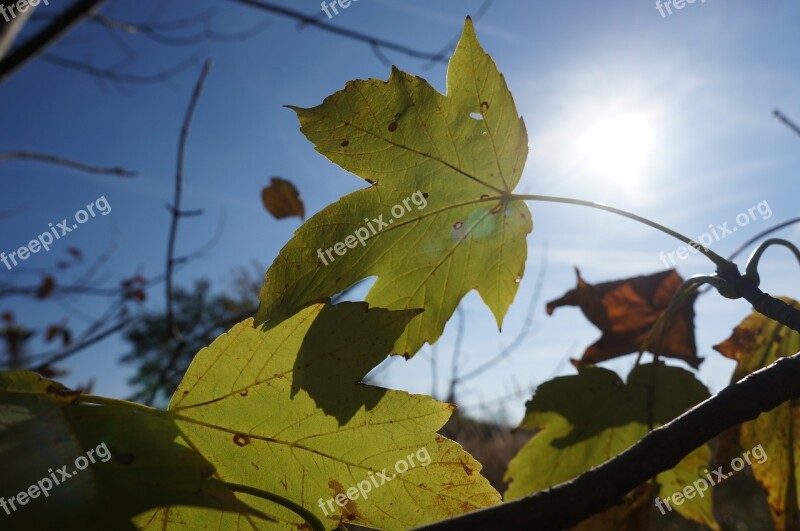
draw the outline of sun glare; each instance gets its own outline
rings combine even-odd
[[[588,130],[579,141],[578,150],[587,169],[617,183],[623,184],[638,180],[644,169],[654,145],[654,131],[643,115],[627,114],[610,117],[597,123]]]

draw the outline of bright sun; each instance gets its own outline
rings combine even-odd
[[[597,123],[586,132],[578,143],[578,151],[588,170],[621,184],[629,183],[638,180],[647,162],[654,145],[654,133],[644,116],[637,114],[627,114],[610,117]]]

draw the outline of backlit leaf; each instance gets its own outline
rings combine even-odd
[[[526,236],[532,229],[531,214],[524,203],[507,199],[519,181],[527,156],[527,133],[505,81],[490,56],[482,51],[469,18],[447,72],[447,95],[440,94],[425,80],[393,68],[388,81],[373,79],[347,82],[345,89],[326,98],[321,105],[307,109],[293,107],[306,137],[330,160],[373,185],[345,196],[314,216],[299,229],[266,274],[256,321],[280,320],[308,302],[333,295],[363,279],[378,276],[366,299],[371,305],[393,309],[425,308],[425,312],[412,322],[395,345],[392,352],[412,356],[426,342],[435,343],[459,302],[470,290],[477,290],[500,324],[517,291],[527,257]]]
[[[653,364],[635,367],[625,384],[613,371],[597,367],[580,368],[578,375],[556,378],[541,385],[526,406],[527,411],[521,425],[531,429],[540,429],[510,463],[506,477],[511,482],[503,498],[507,500],[515,499],[572,479],[615,456],[641,439],[648,432],[648,388]],[[636,524],[640,510],[649,511],[657,494],[664,500],[698,478],[698,465],[707,466],[711,456],[710,448],[705,444],[687,456],[674,469],[657,475],[658,491],[641,487],[628,495],[625,505],[594,516],[577,528],[585,531],[640,529]],[[656,388],[653,411],[654,426],[666,423],[709,396],[707,389],[688,371],[659,363],[656,375]],[[701,498],[696,496],[673,509],[686,517],[718,530],[712,511],[712,494],[708,492]]]
[[[752,466],[753,474],[767,494],[775,529],[781,531],[795,528],[800,504],[800,443],[800,405],[790,402],[785,402],[773,410],[761,414],[756,420],[741,424],[739,438],[740,450],[750,452],[760,444],[766,457],[757,451],[757,458],[748,456]],[[747,375],[771,364],[780,358],[793,355],[800,351],[800,334],[754,311],[739,325],[734,329],[732,336],[714,348],[727,357],[738,362],[731,382],[739,381]],[[788,298],[780,299],[796,307],[800,307],[796,301]]]
[[[334,306],[312,305],[267,331],[254,329],[251,319],[239,324],[197,355],[168,407],[189,444],[216,466],[218,476],[229,482],[253,486],[280,496],[312,511],[330,530],[345,522],[387,529],[405,529],[499,502],[499,495],[479,473],[481,466],[455,443],[436,434],[452,413],[452,406],[421,396],[363,385],[358,382],[388,354],[395,340],[418,311],[391,312],[383,309],[369,309],[365,303],[344,303]],[[270,502],[249,497],[247,503],[282,522],[283,526],[304,524],[297,515]],[[328,500],[358,487],[360,481],[365,486],[376,477],[366,500],[359,494],[341,507],[334,502],[323,510]],[[394,466],[412,454],[417,465],[402,474]],[[390,481],[385,483],[376,475],[385,469]],[[419,464],[426,454],[431,458],[427,467]],[[164,510],[158,517],[163,520],[173,517]]]
[[[0,495],[4,495],[11,514],[0,513],[3,529],[86,529],[89,521],[95,529],[134,530],[132,519],[138,514],[151,508],[171,504],[235,511],[252,511],[234,497],[231,491],[211,479],[214,468],[186,445],[172,422],[157,415],[144,414],[139,410],[119,405],[86,405],[75,402],[81,394],[28,372],[0,372],[0,461],[3,465],[0,481]],[[12,511],[8,500],[22,491],[37,495]],[[52,486],[46,497],[41,490],[30,492],[32,486],[48,488],[45,478]],[[61,467],[70,478],[65,478],[59,471]],[[88,467],[80,471],[84,458]]]
[[[54,495],[14,513],[13,528],[46,529],[55,521],[77,530],[81,522],[96,521],[98,529],[142,529],[147,530],[334,529],[347,521],[382,529],[406,529],[498,503],[501,497],[480,474],[481,465],[455,443],[436,433],[449,418],[454,407],[424,396],[363,385],[360,379],[387,357],[394,342],[418,310],[369,309],[366,303],[344,303],[334,306],[317,303],[268,330],[254,328],[252,318],[242,322],[198,353],[165,412],[125,402],[86,396],[30,373],[0,373],[0,460],[6,467],[0,475],[0,495],[15,495],[64,464],[71,468],[76,459],[101,444],[107,445],[110,458],[76,474]]]

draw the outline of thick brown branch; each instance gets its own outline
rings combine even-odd
[[[756,281],[749,277],[741,275],[737,268],[726,271],[722,276],[725,282],[731,286],[736,296],[744,298],[752,305],[754,310],[769,318],[778,322],[795,331],[800,333],[800,310],[760,290]]]
[[[745,421],[749,421],[789,400],[800,398],[800,353],[788,358],[784,358],[732,385],[665,425],[649,433],[631,448],[573,480],[529,496],[419,528],[426,531],[517,529],[557,530],[568,528],[593,515],[619,504],[627,493],[663,471],[673,468],[681,459],[706,442],[726,430]]]

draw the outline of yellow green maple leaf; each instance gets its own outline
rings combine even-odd
[[[532,219],[526,204],[508,199],[520,179],[528,153],[527,133],[505,81],[492,59],[480,46],[469,18],[448,68],[446,96],[438,92],[425,80],[394,68],[388,81],[373,79],[347,82],[345,89],[326,98],[322,104],[309,109],[295,108],[304,134],[326,158],[373,184],[341,198],[308,220],[283,249],[266,274],[256,321],[280,320],[308,302],[334,295],[366,277],[378,276],[366,299],[371,305],[396,310],[424,307],[425,312],[411,322],[392,350],[411,357],[426,342],[435,342],[463,296],[476,289],[500,326],[523,275],[527,251],[526,236],[532,229]]]

